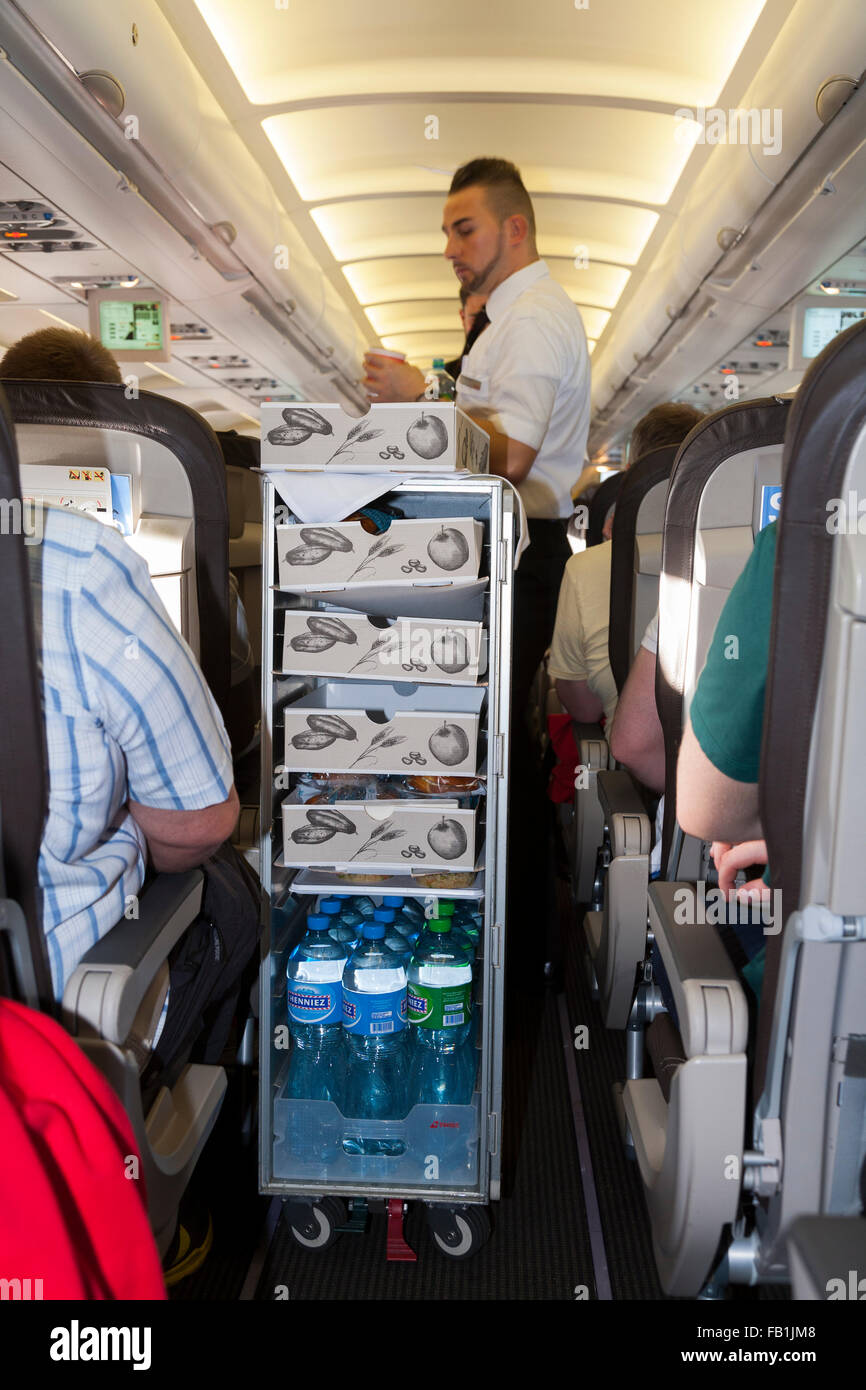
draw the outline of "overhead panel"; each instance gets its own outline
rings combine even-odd
[[[366,94],[402,92],[557,92],[606,96],[628,95],[640,101],[669,101],[674,91],[680,104],[712,104],[763,8],[764,0],[709,0],[664,0],[662,24],[658,5],[621,0],[606,0],[580,9],[565,0],[549,0],[533,7],[520,0],[498,0],[495,8],[452,0],[407,6],[406,0],[382,0],[360,18],[357,0],[274,0],[272,4],[239,5],[236,0],[196,0],[197,6],[229,60],[249,102],[259,105]]]
[[[444,299],[456,301],[459,287],[451,268],[440,255],[434,256],[364,261],[344,266],[342,270],[361,305],[418,299]]]
[[[376,305],[368,307],[365,312],[376,333],[380,336],[423,331],[452,332],[460,328],[456,287],[451,298],[439,300],[422,300]]]
[[[434,6],[385,0],[360,19],[356,0],[280,0],[247,8],[231,0],[195,0],[249,102],[247,119],[260,121],[293,186],[377,333],[392,339],[408,333],[443,344],[458,286],[443,257],[442,210],[454,169],[477,154],[502,154],[517,163],[535,205],[539,253],[580,310],[592,341],[602,333],[660,220],[692,153],[693,143],[678,112],[716,103],[764,7],[765,0],[665,0],[663,5],[613,0],[580,8],[566,0],[544,0],[535,10],[519,0],[497,0],[493,24],[490,8],[445,0]]]
[[[521,171],[526,186],[535,193],[560,193],[626,200],[664,206],[692,149],[679,133],[682,124],[672,111],[649,111],[644,108],[561,104],[553,100],[521,103],[502,101],[440,103],[436,141],[425,140],[430,102],[402,101],[386,104],[347,105],[310,109],[268,117],[262,124],[302,198],[313,201],[387,193],[447,192],[452,170],[479,152],[505,150]]]

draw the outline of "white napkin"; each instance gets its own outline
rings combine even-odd
[[[301,522],[314,525],[341,520],[400,484],[411,482],[424,484],[425,478],[402,477],[398,474],[363,474],[308,472],[267,470],[279,495]],[[518,567],[522,555],[529,543],[526,515],[519,490],[506,480],[502,480],[512,489],[517,500],[518,535],[515,548],[514,569]],[[459,470],[457,476],[471,476]]]

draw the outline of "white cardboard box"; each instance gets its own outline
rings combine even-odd
[[[261,467],[266,470],[327,470],[335,472],[397,472],[405,476],[463,470],[479,473],[488,471],[489,436],[452,402],[426,402],[372,404],[369,413],[359,419],[348,415],[338,403],[306,404],[264,403],[261,407]]]
[[[285,672],[329,676],[350,676],[356,680],[474,684],[486,668],[486,635],[481,622],[457,623],[406,618],[372,620],[367,616],[346,612],[312,613],[307,610],[285,610],[284,643],[281,669]]]
[[[485,692],[483,687],[411,687],[403,692],[391,685],[332,683],[321,686],[284,709],[285,767],[293,771],[356,771],[415,775],[423,772],[454,776],[475,775],[480,714]]]
[[[293,795],[282,803],[284,863],[305,865],[322,864],[364,872],[367,865],[407,872],[411,868],[465,870],[475,865],[476,809],[458,809],[453,801],[340,801],[333,805],[297,804]]]
[[[393,521],[387,531],[375,536],[366,531],[360,522],[344,522],[319,525],[281,524],[275,527],[280,586],[300,591],[324,583],[421,584],[433,581],[475,580],[478,574],[483,531],[480,521],[464,517],[440,519],[420,518]]]

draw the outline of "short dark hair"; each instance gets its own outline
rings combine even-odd
[[[534,242],[536,232],[534,213],[531,200],[516,166],[506,159],[479,156],[458,168],[453,176],[449,190],[450,195],[472,186],[480,186],[488,190],[487,200],[501,224],[509,215],[522,214],[528,222],[530,236]]]
[[[47,327],[26,335],[8,348],[0,363],[1,378],[95,382],[122,384],[123,380],[119,365],[109,350],[91,335],[76,330],[57,327]]]
[[[465,284],[460,284],[459,297],[461,307],[465,308],[470,292],[468,288]]]
[[[629,465],[633,464],[637,459],[653,450],[672,445],[679,445],[703,417],[705,413],[686,403],[666,402],[656,406],[640,419],[632,430],[629,446]]]

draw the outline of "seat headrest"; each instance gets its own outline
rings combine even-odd
[[[682,733],[689,633],[688,612],[683,609],[691,603],[699,511],[704,490],[718,469],[740,455],[764,447],[783,444],[790,403],[769,397],[752,402],[736,402],[698,423],[681,446],[670,478],[665,516],[659,611],[660,652],[665,654],[656,666],[656,703],[664,736],[666,764],[665,813],[661,862],[666,865],[672,841],[675,821],[676,764]],[[673,578],[678,584],[665,583]]]
[[[801,906],[806,795],[816,711],[824,661],[836,535],[828,525],[828,502],[841,496],[854,446],[866,424],[866,321],[860,321],[831,341],[807,370],[792,407],[783,458],[783,490],[778,529],[758,805],[767,844],[772,887],[781,891],[785,917]],[[762,1009],[759,1019],[756,1058],[756,1095],[762,1088],[771,1032],[770,1009]],[[772,1001],[777,983],[782,936],[768,936],[763,996]]]

